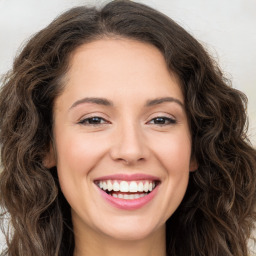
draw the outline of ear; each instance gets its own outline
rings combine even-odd
[[[194,158],[196,157],[192,157],[190,161],[189,169],[191,173],[192,172],[193,172],[197,170],[198,168],[198,164],[196,159]]]
[[[55,153],[51,142],[49,149],[49,150],[46,155],[44,159],[43,160],[43,165],[47,168],[49,169],[55,166],[56,166],[56,160]]]

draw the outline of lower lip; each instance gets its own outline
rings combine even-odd
[[[158,190],[158,186],[151,192],[145,196],[142,197],[137,199],[124,199],[116,198],[106,193],[102,190],[96,185],[100,193],[106,201],[112,205],[113,206],[120,209],[127,210],[134,210],[138,209],[142,207],[151,201],[155,196]]]

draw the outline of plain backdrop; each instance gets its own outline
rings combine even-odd
[[[256,0],[192,0],[138,0],[137,2],[145,3],[163,12],[172,18],[187,30],[202,43],[219,63],[226,76],[232,80],[234,87],[244,92],[248,97],[249,102],[248,111],[250,121],[249,134],[252,142],[256,147]],[[97,0],[10,0],[0,0],[0,75],[8,71],[12,66],[13,59],[29,37],[47,25],[60,13],[74,6],[86,4],[89,5],[102,5],[109,1]],[[3,239],[0,233],[0,244]]]

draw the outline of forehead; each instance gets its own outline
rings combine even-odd
[[[103,39],[84,44],[76,49],[71,56],[68,70],[65,81],[65,92],[77,96],[82,95],[90,97],[118,98],[113,96],[133,97],[142,96],[147,97],[147,92],[149,98],[158,97],[174,96],[183,102],[183,96],[180,87],[180,82],[176,75],[169,71],[162,53],[155,46],[145,43],[128,39],[119,38],[117,39]],[[120,93],[125,91],[125,94]]]

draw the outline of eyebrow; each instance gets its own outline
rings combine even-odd
[[[85,103],[91,103],[100,105],[109,106],[113,106],[113,102],[110,101],[104,98],[88,97],[81,99],[73,103],[71,107],[69,108],[71,109],[77,106],[78,105]]]
[[[113,102],[109,100],[104,98],[91,97],[87,97],[74,102],[70,108],[71,109],[81,104],[87,103],[91,103],[99,105],[110,106],[114,106]],[[171,97],[161,97],[163,98],[158,98],[150,100],[147,101],[145,105],[147,107],[158,105],[159,105],[166,102],[173,102],[179,104],[183,109],[184,107],[184,105],[179,99]]]
[[[171,97],[165,97],[161,98],[157,98],[152,100],[148,100],[146,103],[147,108],[148,107],[161,104],[167,102],[173,102],[179,104],[183,109],[184,107],[184,105],[179,99]]]

